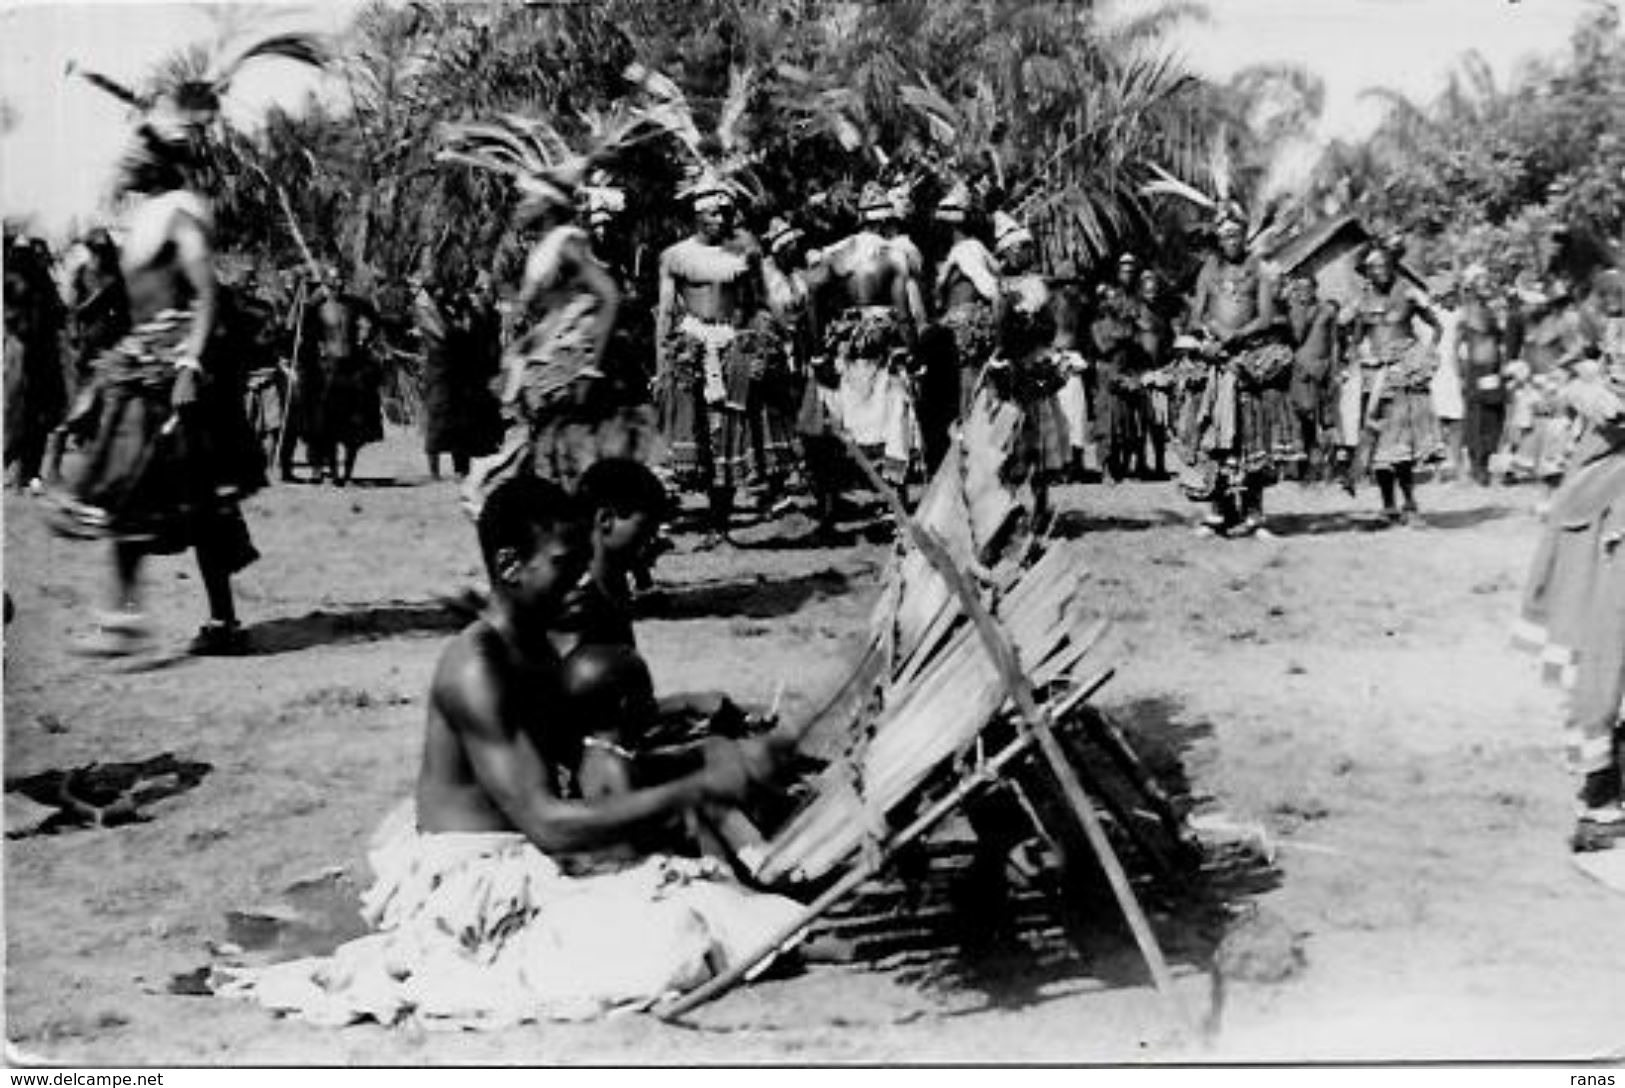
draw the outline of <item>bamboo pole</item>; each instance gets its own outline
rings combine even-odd
[[[875,859],[864,859],[810,904],[792,921],[765,940],[751,955],[681,997],[655,1008],[653,1013],[662,1020],[672,1021],[731,990],[865,881],[876,874],[897,851],[922,836],[978,790],[998,780],[1004,768],[1025,754],[1038,735],[1031,731],[1018,734],[1015,740],[978,770],[969,775],[889,841]],[[1074,707],[1109,681],[1115,670],[1106,669],[1068,695],[1067,704]]]
[[[849,435],[841,436],[858,465],[894,511],[900,525],[960,596],[964,607],[982,637],[988,653],[1000,670],[1026,727],[1036,735],[1038,746],[1104,871],[1159,992],[1164,999],[1175,1022],[1183,1029],[1192,1025],[1174,991],[1172,977],[1150,925],[1073,765],[1068,761],[1035,699],[1010,643],[977,594],[976,589],[933,534],[910,518],[895,490],[883,479]]]

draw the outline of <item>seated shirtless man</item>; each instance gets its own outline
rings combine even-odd
[[[377,879],[362,896],[362,914],[375,931],[343,945],[332,955],[234,971],[221,991],[328,1024],[371,1018],[390,1025],[408,1017],[443,1027],[496,1027],[547,1019],[578,1019],[689,988],[756,951],[801,913],[794,901],[745,890],[714,860],[660,851],[658,833],[707,802],[737,801],[773,770],[767,743],[707,740],[689,767],[659,783],[581,781],[584,727],[567,700],[563,666],[548,634],[566,591],[585,570],[587,551],[577,503],[552,482],[521,475],[496,485],[481,508],[478,533],[493,588],[487,612],[449,643],[434,673],[415,804],[397,807],[373,838],[368,859]],[[632,706],[648,706],[645,691],[632,693]]]
[[[423,833],[517,831],[546,854],[561,854],[608,845],[708,800],[737,801],[753,782],[767,779],[772,769],[766,743],[750,741],[709,746],[701,769],[667,783],[590,802],[569,795],[568,775],[578,738],[562,711],[561,660],[548,634],[567,592],[580,578],[588,562],[587,543],[575,501],[556,487],[534,479],[520,478],[504,482],[489,498],[478,523],[481,547],[493,586],[488,612],[450,643],[435,672],[430,697],[427,734],[417,788],[417,823]]]

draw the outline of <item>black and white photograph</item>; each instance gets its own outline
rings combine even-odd
[[[4,220],[4,1022],[7,1065],[42,1068],[996,1066],[1180,1067],[1557,1063],[1609,1077],[1625,1057],[1625,0],[358,0],[305,4],[34,1],[0,6],[0,207]]]

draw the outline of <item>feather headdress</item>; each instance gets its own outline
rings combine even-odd
[[[701,134],[686,94],[672,79],[635,62],[625,70],[625,77],[643,91],[648,100],[637,112],[646,120],[674,137],[689,159],[687,176],[676,192],[678,197],[699,202],[722,199],[758,201],[766,195],[753,170],[759,158],[750,145],[744,128],[755,87],[754,68],[731,69],[728,89],[721,105],[718,121],[712,134]]]
[[[194,73],[140,92],[100,72],[85,69],[70,61],[66,69],[69,75],[78,74],[81,78],[141,113],[145,122],[157,129],[160,135],[178,135],[181,129],[204,127],[214,120],[239,73],[252,61],[281,58],[321,69],[329,58],[322,38],[302,31],[269,35],[229,51],[221,43],[210,48],[200,60]]]
[[[1211,228],[1217,232],[1240,227],[1250,247],[1258,248],[1272,226],[1267,217],[1250,217],[1234,191],[1234,173],[1226,135],[1222,129],[1211,144],[1205,172],[1211,187],[1211,193],[1179,179],[1157,164],[1149,164],[1154,178],[1141,187],[1141,192],[1149,196],[1162,195],[1184,200],[1209,213]]]
[[[598,162],[634,142],[646,120],[618,105],[607,112],[587,111],[580,115],[587,137],[573,146],[549,121],[505,113],[491,121],[442,124],[438,132],[445,147],[434,156],[438,162],[461,164],[512,178],[527,205],[571,205],[581,193],[589,173]]]

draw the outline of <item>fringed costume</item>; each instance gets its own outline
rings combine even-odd
[[[1380,367],[1367,399],[1366,424],[1375,434],[1372,462],[1374,468],[1387,468],[1404,463],[1421,463],[1436,459],[1442,454],[1444,447],[1437,416],[1434,410],[1431,389],[1438,358],[1433,345],[1424,341],[1410,340],[1391,345],[1378,354],[1376,361]]]

